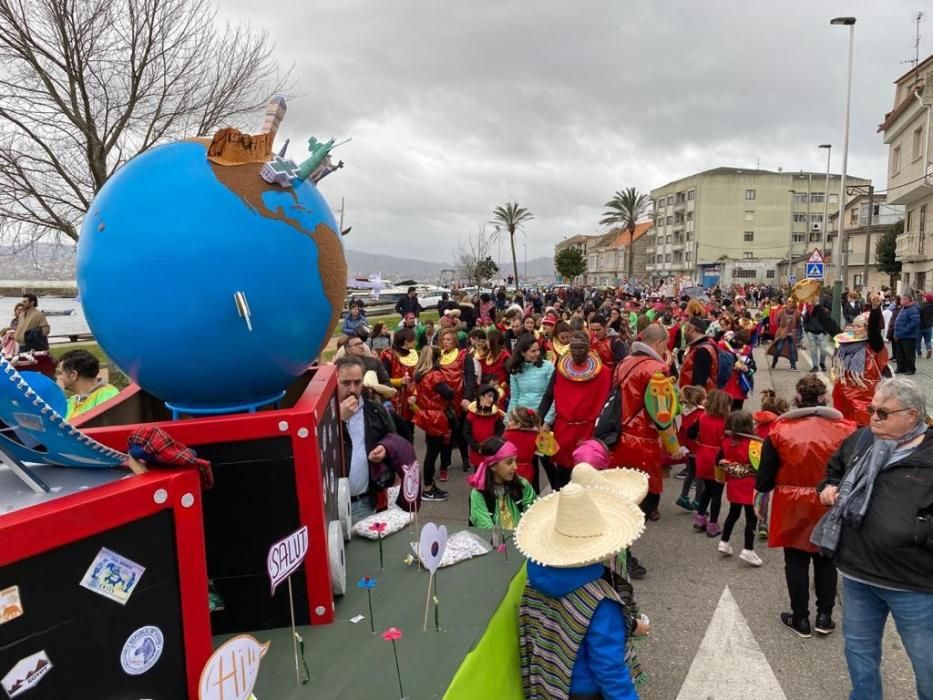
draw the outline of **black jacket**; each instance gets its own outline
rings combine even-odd
[[[815,334],[828,334],[831,338],[842,332],[838,325],[832,318],[825,307],[817,302],[804,320],[804,327],[805,331]]]
[[[835,558],[836,567],[844,574],[880,586],[915,591],[933,593],[933,429],[928,429],[923,441],[914,452],[881,472],[877,478],[867,512],[860,526],[844,525]],[[870,428],[862,428],[845,440],[827,464],[827,479],[817,487],[820,491],[827,485],[838,485],[853,464],[859,436]]]
[[[367,456],[386,435],[396,432],[394,423],[387,409],[382,404],[364,397],[362,409],[364,414],[365,447]],[[341,420],[341,427],[344,449],[344,475],[349,475],[352,456],[352,441],[346,423]],[[377,489],[370,478],[370,485],[368,495],[374,503]],[[373,472],[373,465],[370,463],[370,476]]]
[[[859,315],[862,311],[862,308],[860,302],[847,300],[844,304],[842,310],[844,319],[847,324],[851,324],[855,317]]]
[[[933,302],[924,302],[920,308],[921,316],[921,329],[925,329],[933,327]]]
[[[412,297],[407,295],[399,299],[395,307],[396,312],[403,317],[408,313],[414,313],[416,317],[419,316],[421,311],[423,310],[417,297]]]

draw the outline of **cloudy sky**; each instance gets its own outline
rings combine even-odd
[[[917,1],[799,2],[547,0],[323,0],[273,3],[254,0],[219,0],[220,17],[268,31],[284,66],[294,63],[296,84],[282,132],[298,146],[310,135],[354,139],[336,152],[348,165],[322,183],[322,191],[335,208],[345,196],[350,248],[434,260],[451,260],[459,238],[475,233],[497,205],[515,199],[536,214],[527,229],[528,258],[552,254],[554,244],[566,235],[597,232],[603,204],[615,190],[633,185],[643,192],[699,170],[722,166],[825,170],[825,154],[817,144],[832,143],[834,172],[841,166],[848,28],[828,25],[833,15],[857,16],[849,173],[873,178],[878,189],[885,187],[887,149],[875,129],[893,103],[893,80],[911,67]],[[933,18],[921,24],[921,60],[933,50]]]

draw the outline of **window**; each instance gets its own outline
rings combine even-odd
[[[794,192],[794,201],[797,203],[801,203],[806,204],[808,201],[808,193],[804,192]]]
[[[673,204],[673,195],[671,195],[667,197],[667,205],[669,206]]]
[[[834,206],[838,206],[838,199],[839,195],[837,194],[830,194],[829,197],[829,204],[831,207]]]
[[[743,254],[743,258],[746,259],[754,259],[754,252],[752,251],[744,251]]]
[[[922,145],[923,127],[921,126],[913,131],[912,148],[912,159],[915,160],[919,159],[921,155]]]
[[[754,232],[752,231],[745,231],[743,236],[743,240],[746,242],[753,242],[754,240]]]
[[[694,238],[694,232],[689,230],[686,234],[686,241],[692,241]]]
[[[695,198],[695,190],[691,190],[687,192],[687,200],[692,202]]]
[[[669,233],[666,237],[665,243],[667,244],[671,244],[672,240],[672,235],[670,234]]]
[[[807,233],[802,233],[794,232],[793,235],[793,243],[801,243],[806,242]]]
[[[900,161],[901,159],[901,151],[900,146],[896,146],[891,153],[891,171],[892,175],[896,175],[900,173],[901,165]]]
[[[793,212],[793,219],[794,223],[802,223],[807,224],[807,214],[804,212]]]
[[[770,269],[766,271],[766,278],[769,279],[774,279],[776,275],[776,271],[774,269]]]
[[[913,216],[914,210],[908,210],[906,215],[905,232],[912,232],[913,228]]]
[[[658,263],[662,263],[663,261],[663,255],[659,254],[656,257],[656,262]]]
[[[849,226],[857,226],[859,221],[859,209],[852,209],[849,213]]]
[[[681,263],[683,260],[683,254],[680,252],[677,252],[673,253],[673,262],[676,263]]]
[[[756,198],[756,191],[753,189],[746,189],[745,192],[745,200],[749,201],[751,200],[755,200]]]
[[[693,221],[694,215],[693,211],[688,211],[685,218],[687,222]]]
[[[667,253],[666,255],[665,253],[665,261],[666,263],[670,263],[672,260],[672,255],[671,253]]]
[[[822,224],[823,220],[823,213],[817,214],[811,214],[811,224]]]
[[[693,256],[692,252],[688,251],[685,254],[684,258],[686,262],[691,262],[693,258]]]
[[[732,273],[732,278],[756,278],[757,274],[756,270],[752,269],[733,268]]]
[[[746,210],[745,213],[745,221],[754,221],[755,217],[755,212],[752,210]]]
[[[825,193],[821,192],[815,192],[811,193],[810,202],[813,203],[824,203],[825,199]]]
[[[671,216],[667,216],[666,219],[666,225],[670,226],[673,222],[673,217]]]
[[[809,235],[809,242],[820,242],[822,239],[822,231],[811,231]]]
[[[853,276],[853,286],[856,288],[861,288],[863,285],[863,274],[858,273]]]

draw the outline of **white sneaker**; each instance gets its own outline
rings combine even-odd
[[[759,567],[763,565],[763,562],[760,558],[753,550],[743,549],[740,554],[739,558],[752,566]]]
[[[733,555],[734,551],[730,543],[726,541],[720,541],[718,545],[718,551],[724,555],[729,556]]]

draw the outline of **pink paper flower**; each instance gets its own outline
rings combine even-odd
[[[507,544],[503,543],[499,545],[498,544],[497,551],[500,553],[505,553],[506,551],[506,545]]]
[[[375,522],[370,525],[368,529],[379,534],[383,533],[387,527],[387,522]]]
[[[403,636],[402,632],[397,628],[391,627],[382,632],[382,638],[387,641],[394,641],[402,638]]]

